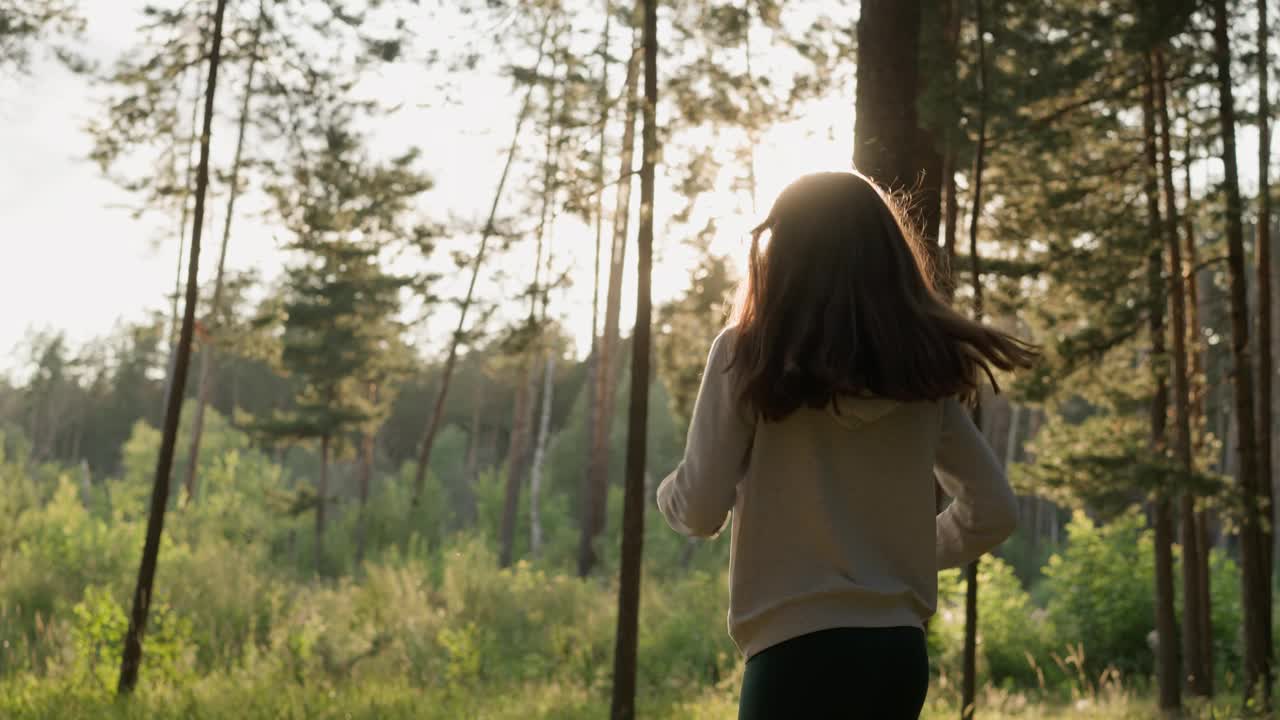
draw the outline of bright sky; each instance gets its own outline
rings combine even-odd
[[[64,329],[75,344],[108,333],[117,322],[141,319],[150,310],[166,308],[177,260],[177,219],[152,214],[136,220],[125,206],[131,199],[103,177],[86,158],[91,144],[83,128],[100,106],[101,91],[48,59],[35,65],[30,76],[0,81],[0,216],[2,220],[0,280],[0,371],[16,369],[15,351],[27,333],[42,329]],[[438,219],[459,218],[479,225],[488,209],[520,100],[508,81],[494,74],[470,78],[454,104],[440,104],[424,80],[428,72],[416,65],[394,65],[383,70],[363,87],[389,104],[404,103],[397,115],[379,124],[373,139],[375,152],[393,154],[415,144],[423,149],[423,168],[432,174],[437,187],[421,199],[425,215]],[[848,168],[852,142],[852,89],[833,87],[830,98],[805,110],[804,119],[776,129],[763,138],[756,157],[761,213],[784,184],[807,171]],[[589,342],[594,235],[577,220],[565,219],[556,226],[556,269],[568,271],[575,284],[553,299],[553,309],[574,333],[581,353]],[[103,64],[112,63],[135,39],[143,0],[91,0],[83,4],[89,26],[82,52]],[[228,262],[233,269],[258,268],[269,278],[277,274],[287,258],[278,249],[279,232],[261,221],[262,200],[249,197],[238,208]],[[687,285],[690,251],[664,234],[664,218],[679,206],[660,167],[658,181],[655,301],[675,297]],[[716,247],[742,261],[745,232],[753,224],[745,198],[726,192],[713,193],[695,219],[698,228],[713,213],[721,230]],[[495,264],[514,275],[501,283],[494,274],[483,291],[498,298],[529,280],[514,277],[531,263],[531,249],[516,249]],[[457,320],[453,309],[441,308],[416,333],[428,349],[438,348]],[[622,327],[630,329],[634,310],[634,243],[629,255]],[[211,276],[220,232],[207,233],[201,260],[202,282]],[[215,130],[214,156],[229,154],[232,133]],[[210,228],[221,228],[223,199],[213,198]],[[460,294],[461,273],[452,273],[441,292]],[[538,141],[530,134],[527,153],[537,153]],[[438,260],[452,270],[445,246]],[[725,168],[723,186],[736,169]],[[507,201],[520,203],[509,188]]]

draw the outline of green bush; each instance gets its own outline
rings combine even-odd
[[[978,661],[979,679],[1004,687],[1036,688],[1045,682],[1056,681],[1049,656],[1054,633],[1046,612],[1036,607],[1009,564],[997,558],[987,557],[980,562],[978,578]],[[934,673],[949,684],[958,680],[962,659],[966,586],[960,570],[949,570],[939,574],[939,612],[929,624],[929,644]]]
[[[1154,660],[1148,637],[1154,625],[1153,585],[1153,542],[1138,511],[1131,511],[1117,517],[1107,525],[1097,526],[1082,512],[1076,512],[1067,527],[1068,541],[1061,552],[1051,557],[1045,571],[1049,621],[1055,630],[1052,646],[1060,657],[1065,657],[1069,646],[1083,646],[1084,670],[1090,678],[1097,678],[1107,667],[1114,667],[1126,677],[1150,676]]]
[[[666,581],[659,590],[654,579],[646,577],[645,582],[651,590],[643,595],[639,656],[639,671],[642,683],[669,692],[686,693],[715,685],[732,673],[739,660],[737,649],[727,635],[726,622],[728,575],[724,569],[714,574],[696,571],[676,580]]]
[[[90,587],[85,590],[84,598],[72,608],[75,619],[72,636],[76,652],[74,678],[103,693],[113,692],[119,675],[125,635],[129,624],[125,609],[104,589]],[[150,607],[145,638],[145,672],[150,682],[173,685],[190,678],[190,662],[191,640],[190,623],[164,602],[153,602]]]
[[[1228,557],[1222,549],[1213,549],[1210,554],[1210,610],[1213,633],[1214,661],[1216,674],[1223,679],[1230,675],[1238,676],[1243,660],[1243,611],[1241,603],[1241,591],[1240,572],[1236,563]]]

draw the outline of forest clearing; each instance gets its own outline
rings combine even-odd
[[[806,173],[858,170],[903,203],[928,252],[923,264],[949,307],[1039,349],[1031,369],[981,377],[971,414],[1017,494],[1017,531],[981,560],[938,573],[937,612],[926,624],[930,684],[922,718],[1275,718],[1277,632],[1277,382],[1280,224],[1272,211],[1271,29],[1280,10],[1269,0],[869,0],[841,3],[758,0],[0,0],[0,498],[0,718],[684,718],[737,718],[745,661],[728,633],[731,530],[700,540],[674,533],[657,511],[658,485],[682,463],[713,340],[741,314],[761,223],[781,190]]]

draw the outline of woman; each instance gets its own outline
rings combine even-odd
[[[975,395],[983,375],[1030,366],[1036,351],[1006,334],[962,317],[940,297],[930,270],[928,251],[896,205],[869,180],[855,173],[821,173],[800,178],[781,193],[766,220],[753,231],[749,272],[733,325],[714,341],[695,407],[683,462],[658,488],[658,506],[672,529],[695,538],[716,535],[732,511],[729,633],[747,660],[739,719],[825,717],[890,719],[918,717],[928,690],[928,666],[924,623],[936,610],[936,572],[972,561],[1005,540],[1016,527],[1016,501],[997,460],[957,398]],[[934,478],[955,501],[937,515]]]

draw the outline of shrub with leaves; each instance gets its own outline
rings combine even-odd
[[[1113,666],[1127,677],[1150,675],[1154,660],[1148,637],[1153,629],[1154,609],[1152,593],[1154,568],[1152,539],[1140,514],[1135,510],[1120,515],[1106,526],[1097,526],[1081,511],[1076,512],[1067,527],[1069,540],[1061,553],[1052,556],[1045,571],[1049,618],[1056,630],[1053,643],[1059,654],[1070,645],[1083,645],[1085,672],[1095,679],[1109,666]]]
[[[76,655],[75,676],[108,693],[114,689],[128,621],[125,610],[107,590],[92,586],[86,589],[84,598],[72,608],[75,619],[72,634]],[[151,607],[146,635],[146,678],[149,682],[176,685],[190,678],[191,624],[165,603],[155,602]]]

